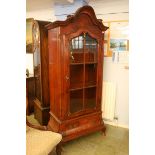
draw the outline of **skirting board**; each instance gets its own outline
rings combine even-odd
[[[104,120],[104,123],[107,124],[118,127],[120,127],[124,128],[129,129],[129,126],[127,125],[120,124],[117,122],[108,121]]]

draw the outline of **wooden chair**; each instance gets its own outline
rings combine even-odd
[[[51,152],[56,146],[56,151],[57,155],[61,155],[61,149],[60,142],[62,139],[62,138],[61,134],[50,131],[48,131],[46,126],[39,126],[33,125],[29,122],[28,121],[26,116],[26,155],[52,155]],[[28,100],[26,96],[26,110],[28,106]]]

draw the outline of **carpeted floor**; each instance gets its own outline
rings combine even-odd
[[[62,155],[129,155],[129,130],[124,128],[116,127],[108,125],[106,125],[107,129],[106,132],[106,136],[105,136],[100,132],[96,132],[79,138],[66,143],[63,147]],[[29,121],[35,124],[39,124],[38,123],[34,118],[32,114],[31,116],[28,117]],[[56,155],[55,151],[53,151],[52,155]]]

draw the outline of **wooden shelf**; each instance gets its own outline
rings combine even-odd
[[[85,63],[70,63],[70,65],[83,65]]]
[[[97,64],[97,62],[85,62],[85,64],[89,65],[90,64]]]
[[[83,87],[85,88],[92,88],[98,86],[96,85],[92,85],[88,86]]]
[[[97,62],[86,62],[84,63],[70,63],[70,65],[80,65],[87,64],[85,65],[93,64],[97,64]]]
[[[96,85],[89,85],[91,86],[86,86],[78,88],[71,88],[70,91],[74,91],[83,89],[92,88],[96,87]]]
[[[79,88],[71,88],[70,91],[74,91],[83,89],[83,87]]]

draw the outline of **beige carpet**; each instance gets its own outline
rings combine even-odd
[[[123,128],[106,125],[107,128],[106,135],[105,137],[101,132],[96,132],[79,138],[66,143],[63,147],[62,155],[129,155],[129,130]],[[35,124],[40,124],[34,119],[33,115],[32,115],[28,117],[29,121]],[[53,150],[52,155],[56,155],[55,150],[54,152]]]

